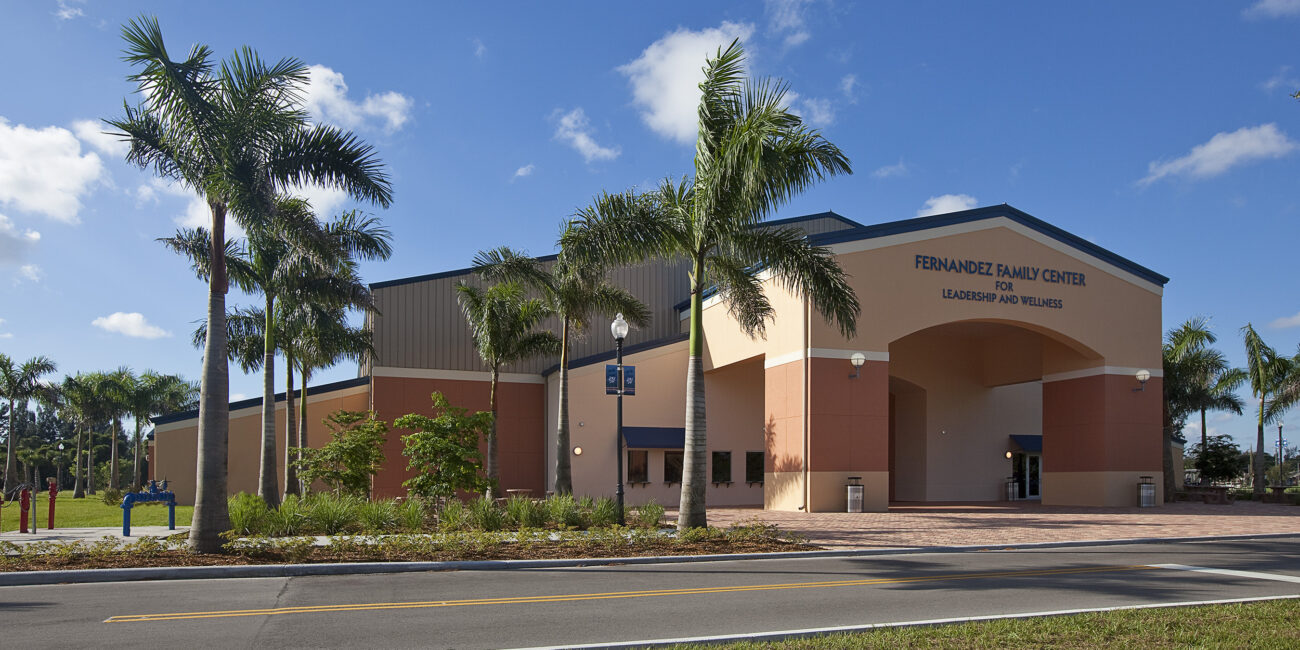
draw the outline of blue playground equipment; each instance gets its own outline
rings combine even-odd
[[[175,530],[175,494],[167,489],[167,482],[164,478],[161,488],[156,480],[150,480],[146,491],[126,494],[120,507],[123,509],[123,537],[130,537],[130,528],[131,512],[134,505],[140,503],[160,502],[167,504],[169,513],[168,522],[169,530]]]

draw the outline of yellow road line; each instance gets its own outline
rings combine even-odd
[[[282,607],[278,608],[147,614],[113,616],[103,622],[110,623],[143,622],[296,614],[491,605],[525,604],[708,594],[895,584],[1008,577],[1020,577],[1142,570],[1157,568],[1147,565],[1121,565],[1094,567],[955,574],[901,578],[874,578],[813,582],[664,589],[617,592],[467,599],[380,603],[364,603]]]

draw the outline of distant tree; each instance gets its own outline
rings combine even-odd
[[[1256,457],[1253,469],[1254,479],[1253,491],[1257,499],[1264,495],[1266,479],[1264,455],[1265,443],[1265,426],[1278,421],[1289,408],[1300,401],[1300,352],[1294,358],[1281,355],[1265,343],[1249,323],[1242,330],[1246,352],[1249,383],[1253,396],[1258,400]]]
[[[1248,467],[1247,457],[1240,448],[1228,435],[1215,435],[1207,438],[1206,443],[1195,445],[1191,451],[1195,459],[1195,465],[1204,482],[1220,482],[1232,480],[1244,474]]]
[[[497,420],[499,374],[502,366],[542,355],[553,354],[559,351],[560,341],[552,332],[533,330],[545,318],[552,314],[551,309],[540,299],[526,299],[524,287],[516,282],[497,283],[484,291],[461,282],[457,286],[458,298],[476,348],[483,362],[490,369],[490,386],[489,401],[492,418],[488,432],[487,474],[489,482],[487,495],[490,499],[499,487]]]
[[[1201,447],[1206,447],[1208,439],[1207,411],[1220,410],[1241,414],[1243,403],[1235,392],[1247,379],[1246,370],[1230,367],[1223,353],[1211,347],[1217,340],[1205,317],[1194,317],[1167,333],[1164,348],[1164,368],[1165,416],[1176,418],[1176,423],[1171,421],[1169,435],[1180,432],[1188,416],[1196,412],[1200,413]],[[1210,478],[1202,472],[1202,483]],[[1171,428],[1176,424],[1177,430]]]
[[[491,431],[494,415],[488,412],[478,412],[470,415],[466,409],[451,406],[441,393],[433,392],[432,397],[434,417],[417,414],[409,414],[396,419],[394,426],[414,432],[401,437],[404,446],[402,454],[409,459],[407,469],[416,475],[402,484],[413,494],[427,498],[452,497],[457,491],[476,492],[490,490],[493,479],[483,475],[483,459],[478,445],[481,436],[485,436]]]
[[[370,495],[373,478],[384,462],[383,446],[386,440],[388,428],[384,422],[376,419],[374,412],[355,412],[340,410],[329,415],[324,422],[330,429],[331,441],[320,448],[295,448],[297,476],[309,487],[313,481],[319,480],[329,485],[336,495],[349,494],[364,498]]]
[[[17,405],[37,397],[48,389],[41,381],[42,377],[57,371],[54,362],[43,356],[34,357],[18,365],[6,355],[0,353],[0,395],[8,400],[8,432],[6,450],[6,460],[3,490],[5,495],[9,495],[17,484],[16,480],[18,472],[16,454],[19,435],[17,425]]]

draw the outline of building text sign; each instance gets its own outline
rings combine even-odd
[[[991,290],[978,290],[942,288],[943,299],[1018,305],[1054,309],[1064,308],[1063,299],[1023,294],[1025,282],[1086,287],[1086,274],[1074,271],[1025,265],[1012,265],[981,260],[951,258],[916,254],[914,264],[914,269],[980,276],[993,278]],[[1022,284],[1021,290],[1016,288],[1017,281]]]

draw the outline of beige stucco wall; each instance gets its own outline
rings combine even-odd
[[[198,419],[192,419],[159,425],[156,430],[153,462],[157,479],[167,479],[180,504],[193,505],[195,490],[197,429]],[[260,405],[231,411],[228,456],[228,494],[241,492],[256,493],[261,445],[261,409]],[[315,395],[308,388],[308,424],[306,446],[319,447],[329,441],[329,430],[322,422],[327,415],[337,410],[364,411],[369,408],[369,386],[357,386]],[[276,403],[277,465],[277,483],[283,491],[283,467],[286,432],[285,401]]]

